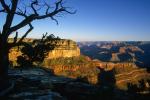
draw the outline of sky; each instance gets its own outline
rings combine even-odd
[[[66,1],[64,5],[65,5],[72,8],[69,10],[77,10],[76,14],[71,15],[67,14],[66,14],[61,17],[55,17],[59,20],[59,25],[56,24],[55,21],[49,20],[51,19],[46,19],[38,21],[33,21],[34,30],[27,36],[33,38],[38,38],[42,37],[42,34],[48,32],[49,34],[53,34],[60,37],[61,38],[71,39],[77,41],[149,41],[150,39],[150,0],[64,0]],[[1,15],[0,14],[0,27],[2,27],[1,21],[2,22],[4,21]],[[25,29],[21,29],[20,28],[19,33],[23,33],[26,28]],[[15,23],[19,22],[19,19],[15,19],[14,22]]]

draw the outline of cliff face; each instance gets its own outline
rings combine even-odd
[[[49,44],[55,44],[55,46],[54,50],[50,51],[48,54],[47,59],[50,59],[62,57],[75,57],[80,55],[80,50],[77,45],[76,42],[75,42],[71,40],[66,40],[62,39],[60,40],[56,40],[50,41],[51,43]]]
[[[22,55],[21,51],[16,48],[14,48],[10,50],[9,53],[9,60],[12,61],[16,61],[18,56],[21,56]]]
[[[62,57],[76,57],[80,55],[80,50],[77,45],[76,42],[75,42],[71,40],[61,39],[56,39],[58,40],[53,40],[49,41],[49,44],[52,44],[54,47],[54,49],[49,51],[47,56],[44,58],[49,59],[50,59]],[[10,52],[9,54],[9,58],[11,62],[17,61],[17,57],[22,55],[21,51],[16,47],[14,48],[13,48],[8,52]],[[31,44],[33,43],[34,39],[25,39],[25,42],[29,42]],[[36,41],[38,41],[37,39]]]

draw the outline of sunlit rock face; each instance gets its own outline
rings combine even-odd
[[[60,40],[54,40],[50,41],[51,43],[49,44],[54,44],[55,46],[54,50],[53,50],[48,53],[47,59],[50,59],[62,57],[76,57],[80,55],[80,50],[77,45],[76,42],[72,41],[73,40],[68,40],[62,39]]]
[[[9,60],[12,61],[16,61],[18,56],[21,56],[23,54],[21,52],[18,48],[14,48],[10,50],[9,53]]]
[[[50,40],[49,43],[54,46],[54,49],[53,50],[49,50],[48,53],[48,55],[44,58],[49,59],[50,59],[62,57],[76,57],[80,55],[80,50],[76,43],[77,42],[71,41],[73,40],[59,39],[54,40],[56,39],[52,40]],[[12,48],[9,52],[9,60],[12,62],[17,61],[17,57],[22,55],[21,50],[16,47],[14,48]],[[32,43],[34,39],[26,39],[23,41],[31,44],[32,44]],[[9,38],[9,42],[12,42],[11,38],[10,40]]]

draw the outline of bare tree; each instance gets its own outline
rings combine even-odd
[[[21,44],[23,40],[33,29],[32,22],[35,20],[39,20],[47,18],[49,18],[53,20],[58,24],[58,23],[57,19],[55,19],[57,15],[62,15],[65,13],[67,13],[72,14],[76,12],[72,12],[68,11],[68,7],[65,7],[63,1],[64,0],[0,0],[0,18],[2,14],[5,16],[5,19],[0,19],[1,20],[5,20],[3,27],[0,30],[0,91],[1,91],[8,87],[9,83],[8,76],[8,72],[9,60],[8,56],[9,50],[13,47]],[[18,34],[17,30],[18,30],[29,25],[29,28],[18,41],[17,37],[18,39]],[[13,22],[15,20],[16,16],[18,16],[22,17],[22,22],[21,20],[18,24],[14,25]],[[8,37],[12,34],[14,34],[15,32],[15,36],[12,43],[8,43]]]

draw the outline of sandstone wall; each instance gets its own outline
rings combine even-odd
[[[80,55],[80,50],[76,43],[77,42],[75,42],[71,40],[61,39],[60,40],[56,39],[58,40],[53,40],[49,41],[50,43],[50,44],[54,45],[54,50],[49,51],[48,56],[47,54],[46,59],[49,59],[63,57],[75,57]],[[21,51],[19,49],[18,51],[18,47],[17,49],[16,47],[12,49],[8,52],[10,52],[9,55],[9,60],[12,61],[16,61],[18,56],[22,55]],[[33,42],[33,39],[25,39],[24,41],[31,43]]]
[[[16,48],[14,48],[10,50],[9,53],[9,60],[12,61],[17,61],[17,57],[22,55],[21,51]]]
[[[62,57],[75,57],[80,55],[80,50],[76,43],[77,42],[75,42],[71,40],[66,40],[63,39],[59,40],[49,41],[52,43],[50,44],[55,44],[56,45],[54,49],[55,50],[50,51],[48,54],[47,59],[57,58]]]

